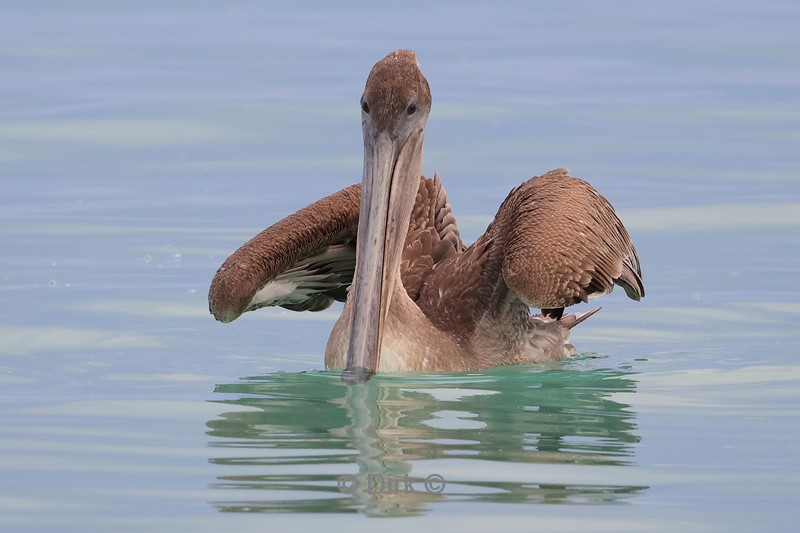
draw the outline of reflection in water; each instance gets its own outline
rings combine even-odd
[[[212,447],[224,448],[212,462],[225,467],[214,489],[230,489],[231,499],[214,503],[221,511],[258,512],[362,512],[373,515],[421,514],[433,501],[464,500],[494,502],[599,503],[623,499],[647,487],[613,484],[613,469],[586,482],[576,481],[574,470],[563,483],[535,479],[540,471],[530,465],[554,465],[566,471],[586,465],[623,466],[631,463],[636,441],[634,413],[615,393],[634,392],[636,382],[621,370],[572,370],[559,365],[548,369],[507,367],[476,374],[378,376],[367,383],[350,387],[343,384],[338,374],[318,373],[277,374],[243,379],[241,383],[218,386],[217,391],[237,397],[219,402],[258,408],[232,412],[208,423]],[[232,489],[258,489],[239,494]],[[514,463],[520,468],[497,468]]]

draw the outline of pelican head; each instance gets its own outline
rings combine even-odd
[[[422,169],[424,128],[430,112],[431,98],[429,86],[418,65],[415,52],[407,50],[398,50],[389,54],[374,66],[370,73],[360,102],[364,142],[364,162],[357,242],[356,270],[348,299],[352,304],[349,342],[344,376],[347,381],[364,381],[377,370],[386,319],[395,287],[400,278],[399,265]]]

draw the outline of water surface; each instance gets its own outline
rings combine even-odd
[[[456,524],[461,530],[794,530],[800,473],[798,454],[800,266],[800,37],[800,9],[792,2],[680,2],[661,7],[634,2],[549,4],[413,3],[384,6],[366,2],[321,3],[101,2],[11,2],[1,8],[0,31],[0,299],[0,523],[4,530],[261,530],[265,527],[440,528]],[[426,135],[425,173],[440,171],[466,240],[478,237],[509,190],[531,175],[564,166],[593,183],[617,208],[633,237],[643,265],[647,297],[637,304],[616,292],[602,299],[603,310],[572,333],[581,356],[560,364],[492,369],[483,373],[383,376],[351,389],[323,368],[323,348],[340,307],[312,315],[267,308],[224,326],[208,316],[205,291],[223,259],[254,233],[291,212],[360,178],[362,145],[357,101],[372,64],[396,47],[416,48],[435,100]]]

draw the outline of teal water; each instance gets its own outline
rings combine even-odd
[[[450,528],[481,530],[794,531],[800,475],[797,444],[800,413],[800,282],[800,103],[800,10],[793,2],[679,2],[668,5],[571,3],[410,3],[388,6],[358,1],[341,3],[85,2],[6,2],[0,11],[0,529],[11,531],[160,530],[365,529]],[[372,64],[396,47],[416,48],[435,100],[426,135],[426,174],[439,170],[466,240],[479,236],[509,190],[531,175],[564,165],[593,184],[618,208],[642,259],[647,297],[637,304],[616,292],[600,300],[604,310],[572,332],[580,357],[554,365],[499,368],[476,374],[384,375],[353,389],[323,370],[323,348],[340,307],[312,315],[267,308],[224,326],[207,315],[206,290],[217,267],[235,248],[266,225],[360,178],[362,146],[357,100]]]
[[[333,374],[283,374],[247,379],[244,383],[217,387],[218,392],[246,395],[228,403],[257,409],[253,411],[228,413],[210,425],[216,446],[249,450],[254,456],[211,460],[223,465],[253,465],[255,473],[224,476],[216,487],[257,489],[242,501],[227,501],[218,504],[221,510],[302,511],[334,511],[396,516],[423,514],[434,505],[450,499],[490,503],[606,503],[625,499],[647,488],[590,476],[565,476],[549,471],[548,465],[630,465],[638,438],[634,413],[616,398],[632,392],[636,384],[621,371],[589,370],[586,364],[567,370],[562,365],[548,369],[499,369],[472,375],[389,376],[363,386],[347,387]],[[533,476],[512,474],[518,468],[526,468]],[[510,463],[503,477],[493,472]],[[298,419],[298,409],[307,415]]]

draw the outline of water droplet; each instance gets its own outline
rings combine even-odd
[[[52,279],[48,281],[48,287],[53,288],[57,286],[57,281]]]
[[[152,260],[152,256],[148,254],[144,256],[144,260],[146,263],[150,263]]]

